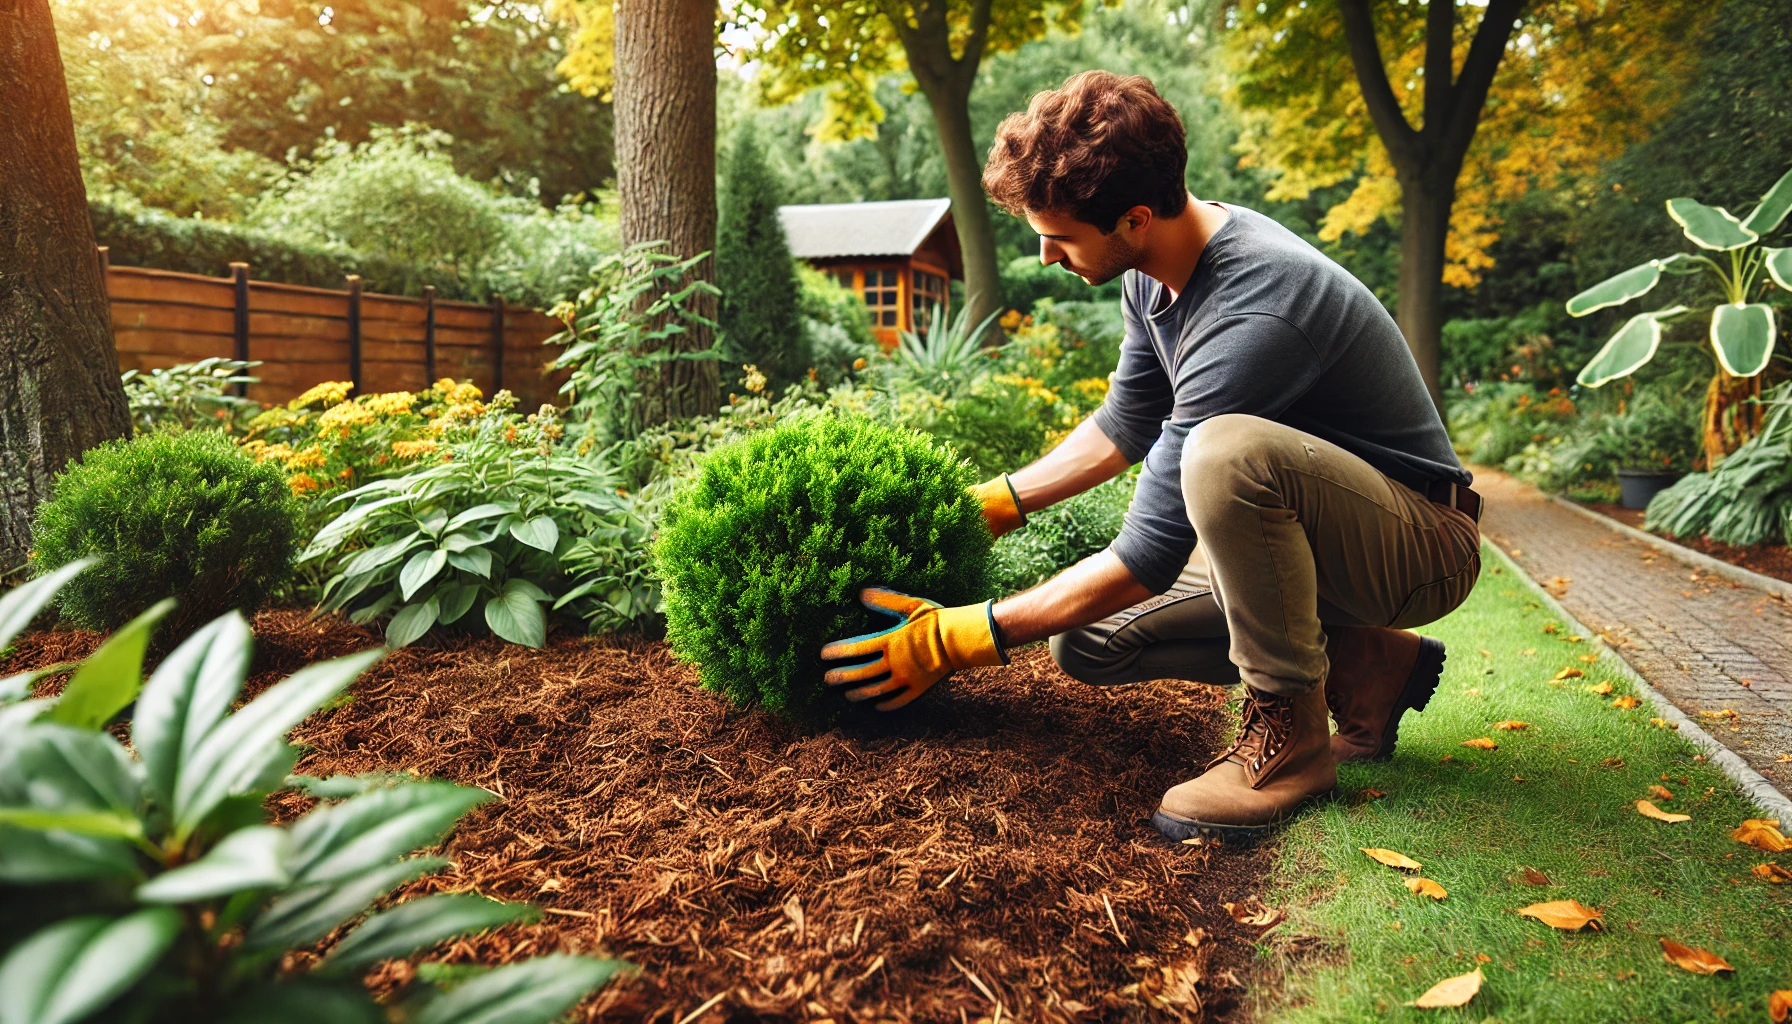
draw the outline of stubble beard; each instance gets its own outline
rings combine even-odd
[[[1113,280],[1142,261],[1144,254],[1143,248],[1129,243],[1117,233],[1109,233],[1105,238],[1108,243],[1092,266],[1072,268],[1074,272],[1092,286],[1101,286]]]

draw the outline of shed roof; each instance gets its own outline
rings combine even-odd
[[[912,255],[949,214],[950,199],[928,199],[782,206],[779,213],[793,256],[802,259]]]

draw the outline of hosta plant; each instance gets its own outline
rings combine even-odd
[[[129,622],[81,663],[17,675],[0,682],[0,881],[9,886],[0,934],[0,1021],[38,1024],[128,1020],[145,1022],[280,1021],[548,1024],[624,965],[582,957],[546,957],[476,973],[448,991],[417,981],[384,1006],[371,999],[359,977],[380,960],[411,955],[453,937],[533,917],[533,908],[468,894],[431,895],[368,914],[386,892],[447,864],[440,856],[412,856],[417,848],[435,844],[461,815],[492,796],[482,789],[404,777],[290,777],[297,753],[285,740],[286,731],[335,698],[381,654],[376,650],[311,665],[269,688],[232,713],[250,663],[250,627],[237,613],[217,618],[176,648],[144,681],[142,660],[151,631],[173,603],[165,601]],[[0,597],[0,646],[8,645],[65,582],[87,567],[78,562]],[[286,826],[267,823],[261,803],[272,791],[295,786],[321,799],[313,809]],[[49,672],[73,670],[59,697],[28,700],[31,682]],[[128,749],[106,730],[117,714],[135,701]],[[338,936],[308,968],[288,956],[334,936]]]
[[[1723,543],[1744,546],[1775,540],[1792,545],[1792,388],[1783,383],[1761,401],[1769,411],[1764,428],[1710,472],[1690,474],[1656,496],[1647,507],[1646,527],[1680,537],[1706,536]]]
[[[698,472],[667,504],[654,550],[654,566],[664,590],[668,637],[677,656],[697,664],[703,685],[744,706],[758,705],[795,717],[829,718],[844,705],[838,695],[824,692],[819,650],[826,641],[878,628],[856,600],[859,589],[875,583],[951,606],[984,600],[991,590],[991,536],[968,489],[976,476],[953,450],[918,432],[816,413],[730,442],[709,453]]]
[[[1761,239],[1779,230],[1792,210],[1792,171],[1787,171],[1744,218],[1686,197],[1667,200],[1666,211],[1697,249],[1650,260],[1580,292],[1566,303],[1568,314],[1578,317],[1627,303],[1652,291],[1666,275],[1702,275],[1712,284],[1719,301],[1710,309],[1706,334],[1718,368],[1708,391],[1705,421],[1706,453],[1714,464],[1759,426],[1758,406],[1746,407],[1747,423],[1723,422],[1732,405],[1760,394],[1758,377],[1773,357],[1777,336],[1776,309],[1763,299],[1773,285],[1792,292],[1792,247],[1773,248],[1761,244]],[[1577,375],[1577,383],[1592,388],[1631,374],[1653,358],[1661,342],[1665,323],[1695,312],[1690,306],[1676,304],[1631,316]]]
[[[580,590],[560,561],[577,539],[609,532],[625,537],[639,531],[608,470],[557,445],[562,430],[552,406],[526,419],[482,418],[474,436],[443,449],[443,460],[403,476],[375,482],[336,497],[341,513],[318,531],[300,561],[321,560],[333,574],[324,587],[320,610],[364,622],[390,614],[385,636],[393,647],[408,645],[437,626],[482,625],[506,641],[536,648],[545,643],[548,604],[559,608],[586,598],[598,601],[615,588],[595,584]]]
[[[135,369],[124,371],[121,380],[132,421],[140,433],[170,426],[183,428],[212,427],[229,430],[261,408],[257,402],[234,393],[238,387],[259,381],[245,372],[261,363],[213,357],[145,373]]]

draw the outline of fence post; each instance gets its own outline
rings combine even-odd
[[[231,262],[229,266],[232,272],[234,288],[234,359],[243,362],[250,361],[249,331],[250,318],[249,297],[249,265],[245,262]],[[234,388],[238,397],[246,397],[247,383],[238,383]]]
[[[361,313],[361,294],[362,278],[358,275],[346,275],[348,295],[347,319],[350,375],[354,390],[357,395],[363,392],[363,385]]]
[[[423,291],[425,306],[424,359],[425,367],[425,390],[436,382],[436,317],[435,310],[436,290],[435,286],[424,286]]]
[[[504,387],[504,347],[505,302],[502,294],[494,292],[491,297],[492,319],[491,325],[493,352],[493,394]]]

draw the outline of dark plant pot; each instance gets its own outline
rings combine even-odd
[[[1655,495],[1675,483],[1684,475],[1680,472],[1639,469],[1619,469],[1617,473],[1620,485],[1622,507],[1628,509],[1645,510]]]

